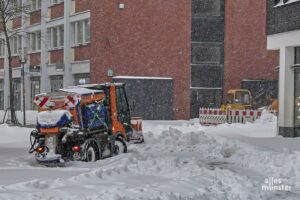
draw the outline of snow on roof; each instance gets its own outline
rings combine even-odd
[[[77,87],[79,88],[73,87],[75,88],[60,89],[60,91],[74,93],[82,95],[84,95],[96,93],[101,93],[104,91],[102,90],[95,90],[84,88]]]
[[[117,79],[160,79],[171,80],[174,78],[168,77],[152,77],[136,76],[115,76],[112,78]]]

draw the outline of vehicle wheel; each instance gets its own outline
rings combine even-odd
[[[118,137],[115,142],[115,147],[116,145],[115,150],[115,152],[116,154],[127,153],[127,147],[126,143],[122,137]]]
[[[86,151],[86,162],[94,162],[98,160],[99,158],[99,153],[97,145],[93,143],[90,143],[87,148]]]

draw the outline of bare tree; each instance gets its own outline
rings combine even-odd
[[[15,100],[14,95],[13,83],[12,74],[12,54],[10,42],[10,38],[17,33],[11,26],[11,22],[14,18],[22,16],[22,14],[24,14],[28,13],[29,9],[30,8],[26,5],[22,5],[22,0],[0,0],[0,26],[2,29],[4,35],[5,43],[7,50],[9,72],[8,77],[9,75],[9,91],[10,95],[9,96],[9,100],[11,116],[12,123],[15,124],[17,123],[17,117],[16,119],[14,100]]]

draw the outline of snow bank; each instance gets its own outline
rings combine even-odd
[[[36,119],[37,113],[37,111],[29,110],[27,110],[26,113],[26,124],[28,125],[32,125],[36,124],[37,118]],[[0,110],[0,124],[4,121],[5,123],[8,117],[8,114],[10,117],[10,113],[7,113],[5,118],[4,120],[5,112],[6,111]],[[23,112],[19,111],[16,111],[18,121],[21,123],[23,123]]]
[[[0,126],[0,144],[20,143],[22,143],[24,144],[24,146],[29,145],[29,138],[30,134],[33,129],[28,128],[14,127],[8,126],[7,124],[3,124],[1,125]]]
[[[274,128],[274,119],[262,119],[253,124],[226,124],[215,127],[202,127],[197,120],[185,121],[143,121],[145,143],[130,145],[127,153],[94,163],[70,162],[68,168],[52,169],[45,169],[44,173],[40,173],[40,178],[33,178],[29,180],[8,185],[0,186],[0,199],[79,199],[87,199],[94,200],[99,199],[126,200],[143,199],[156,200],[170,200],[188,199],[193,200],[206,199],[210,200],[279,199],[298,199],[297,187],[299,189],[300,156],[299,152],[275,152],[241,142],[237,136],[249,135],[266,136],[271,140]],[[264,179],[269,177],[282,178],[283,182],[292,186],[294,190],[290,192],[266,192],[261,189]],[[58,170],[68,172],[78,170],[77,174],[67,177],[51,176],[49,172],[58,172]],[[42,179],[45,175],[49,180]],[[32,166],[32,170],[37,169]]]

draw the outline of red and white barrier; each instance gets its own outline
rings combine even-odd
[[[228,122],[227,121],[227,116],[226,112],[222,111],[219,109],[208,109],[200,108],[199,113],[200,123],[203,125],[216,125],[224,123]]]
[[[240,123],[253,122],[261,116],[261,111],[253,110],[235,110],[221,111],[220,109],[200,108],[199,111],[199,120],[202,125],[216,125],[226,123]]]
[[[34,99],[34,103],[39,106],[39,107],[44,108],[48,105],[47,104],[49,101],[50,100],[49,97],[45,96],[36,96]]]

